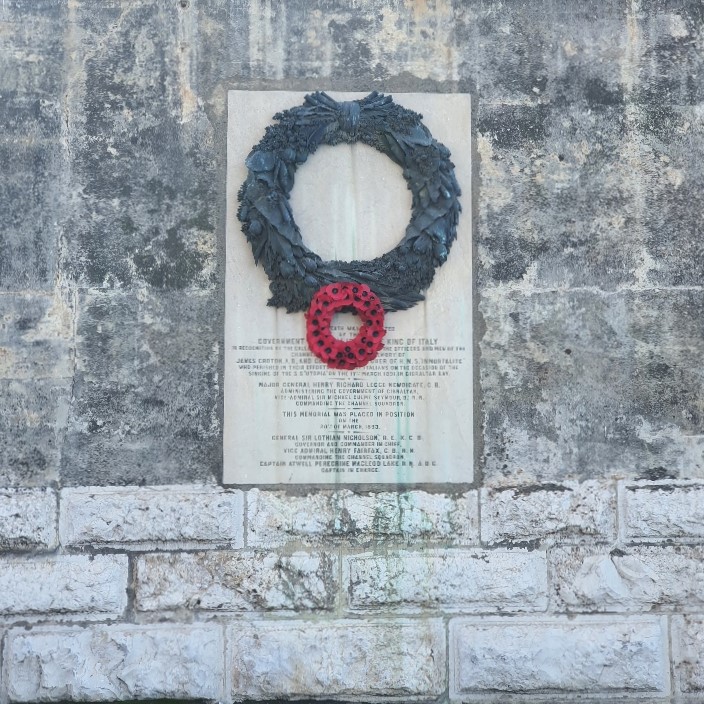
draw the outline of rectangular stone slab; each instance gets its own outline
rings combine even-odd
[[[302,104],[305,93],[264,91],[230,91],[228,120],[225,362],[224,477],[225,484],[370,484],[467,483],[473,480],[472,247],[471,216],[470,97],[463,94],[393,94],[396,103],[420,113],[434,137],[450,149],[463,197],[457,237],[447,262],[439,268],[423,302],[408,310],[385,314],[386,346],[370,364],[354,371],[330,370],[307,349],[304,312],[292,314],[265,305],[270,296],[268,279],[261,266],[257,267],[237,217],[237,192],[248,174],[244,161],[278,111]],[[411,199],[398,166],[366,145],[321,146],[297,172],[290,204],[306,245],[325,259],[372,259],[397,246],[411,217]],[[356,334],[351,315],[332,329],[339,338]],[[336,101],[358,99],[365,94],[332,93]]]

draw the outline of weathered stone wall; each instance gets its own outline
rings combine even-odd
[[[99,700],[163,697],[267,700],[287,696],[470,702],[619,697],[661,702],[704,697],[704,596],[701,567],[704,556],[704,413],[704,10],[700,0],[505,0],[281,0],[5,0],[0,6],[0,490],[0,635],[3,645],[0,701]],[[472,93],[478,390],[476,483],[458,490],[228,491],[221,488],[226,91],[233,88],[468,92]]]
[[[475,215],[480,399],[478,467],[490,485],[617,475],[704,475],[702,324],[704,261],[701,230],[703,199],[704,18],[699,0],[645,2],[570,0],[555,2],[339,1],[181,0],[7,0],[2,7],[2,101],[0,275],[3,315],[0,373],[3,394],[0,477],[6,485],[156,484],[216,479],[220,476],[226,90],[236,88],[470,91],[475,105]]]
[[[12,702],[59,701],[110,701],[167,697],[219,701],[271,701],[294,696],[365,702],[378,697],[395,701],[459,702],[578,701],[600,704],[613,698],[641,703],[701,702],[704,697],[704,483],[651,481],[577,482],[507,489],[469,490],[457,496],[415,490],[398,492],[308,491],[294,496],[284,491],[238,490],[199,485],[4,490],[0,496],[0,593],[0,636],[5,638],[0,694]]]

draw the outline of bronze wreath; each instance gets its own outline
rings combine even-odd
[[[274,115],[279,124],[267,126],[264,138],[253,149],[246,160],[249,173],[238,194],[240,204],[238,215],[254,255],[255,263],[261,262],[270,280],[270,306],[284,307],[288,312],[306,310],[317,289],[335,282],[354,282],[367,285],[380,299],[386,311],[404,310],[424,299],[423,293],[433,280],[436,267],[444,263],[454,238],[461,206],[458,199],[460,192],[448,149],[434,139],[422,122],[422,116],[394,103],[392,97],[373,92],[361,100],[339,103],[320,91],[306,96],[304,104]],[[363,142],[385,154],[401,167],[412,196],[411,218],[401,241],[394,249],[375,259],[364,261],[325,261],[306,246],[293,217],[289,200],[296,170],[321,144],[334,145],[341,143]]]

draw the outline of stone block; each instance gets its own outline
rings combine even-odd
[[[517,695],[516,701],[524,701],[526,696],[534,695],[538,701],[547,701],[539,695],[563,696],[564,701],[587,698],[599,701],[616,696],[630,695],[642,698],[646,696],[667,696],[670,692],[667,625],[663,618],[639,618],[615,620],[583,617],[577,620],[559,618],[525,619],[453,619],[450,623],[450,698],[456,701],[486,701],[492,695],[491,701],[507,701],[506,696]]]
[[[232,676],[231,696],[234,701],[321,697],[367,701],[379,699],[395,701],[425,701],[442,693],[445,688],[445,630],[441,619],[417,621],[387,619],[383,621],[296,621],[286,620],[235,623],[229,627],[227,664]]]
[[[73,335],[74,313],[70,295],[0,294],[0,379],[18,379],[33,380],[45,378],[67,378],[73,376]]]
[[[587,481],[582,483],[570,482],[556,484],[520,486],[504,490],[482,489],[480,495],[482,521],[481,526],[482,542],[490,544],[519,543],[532,541],[557,542],[591,540],[606,540],[615,538],[616,506],[615,486],[604,482]]]
[[[100,7],[77,4],[72,29],[73,50],[82,70],[69,104],[74,121],[68,139],[72,157],[71,190],[81,195],[72,211],[67,236],[66,270],[74,280],[91,287],[149,287],[160,290],[209,289],[215,284],[216,261],[214,224],[218,180],[215,167],[221,151],[215,152],[212,128],[197,94],[194,56],[199,42],[192,10],[179,4],[165,8],[143,0],[126,5],[118,2],[101,3]],[[220,317],[222,302],[216,295],[211,302],[211,317]]]
[[[635,282],[643,255],[645,235],[643,226],[634,227],[634,221],[642,219],[638,189],[649,182],[648,174],[621,169],[624,152],[632,153],[635,147],[628,142],[623,120],[623,95],[619,103],[616,92],[613,104],[601,104],[598,110],[580,103],[556,106],[545,101],[519,104],[487,101],[478,108],[476,145],[482,162],[483,189],[478,198],[477,243],[480,262],[478,273],[481,288],[511,283],[519,288],[537,288],[598,287],[609,291]],[[602,100],[608,100],[606,83],[590,79],[582,73],[571,80],[582,79],[584,88],[603,85]]]
[[[622,539],[629,541],[673,540],[677,542],[689,542],[704,541],[704,483],[663,481],[659,483],[635,483],[625,482],[620,485],[621,521]]]
[[[64,70],[65,48],[61,24],[65,17],[65,8],[56,3],[7,3],[0,11],[0,95],[0,123],[3,127],[0,143],[0,215],[2,222],[0,233],[0,290],[46,290],[52,287],[56,274],[57,251],[60,233],[58,224],[63,215],[63,174],[66,170],[66,158],[59,140],[62,125],[61,100],[65,89]]]
[[[0,104],[0,118],[5,129],[1,139],[6,142],[18,143],[27,138],[49,139],[59,137],[61,125],[61,100],[59,94],[40,96],[36,93],[26,92],[20,89],[10,91]]]
[[[323,544],[330,541],[364,545],[377,542],[436,543],[465,545],[478,543],[478,512],[477,491],[471,491],[458,495],[432,494],[424,491],[384,492],[360,494],[348,490],[318,491],[303,496],[253,489],[247,493],[248,522],[247,541],[248,546],[271,547],[288,543]]]
[[[11,557],[0,559],[0,617],[16,620],[20,618],[60,618],[105,619],[121,617],[127,605],[128,567],[126,555],[99,555],[93,556],[61,555],[42,557]]]
[[[550,570],[553,577],[553,595],[555,607],[558,611],[585,612],[695,611],[704,607],[704,572],[701,567],[704,560],[704,547],[637,546],[611,550],[594,547],[577,547],[554,549],[549,554]]]
[[[636,99],[638,103],[638,125],[649,150],[643,155],[657,165],[652,171],[646,201],[645,235],[646,255],[643,268],[648,282],[655,286],[699,287],[704,280],[704,264],[702,260],[697,215],[704,206],[704,177],[697,165],[704,159],[704,119],[699,104],[704,98],[704,92],[696,81],[690,81],[687,87],[683,85],[688,69],[680,72],[670,70],[667,75],[661,75],[655,80],[645,79]],[[692,61],[694,48],[689,46],[689,57],[683,56],[685,46],[693,41],[669,42],[666,51],[656,49],[654,53],[663,56],[669,53],[671,60]],[[683,90],[685,94],[680,96],[681,104],[673,100],[675,93]],[[701,56],[695,60],[701,65]]]
[[[700,616],[675,616],[672,620],[672,639],[674,672],[679,691],[691,695],[697,694],[701,697],[704,690],[704,659],[702,655],[704,651],[704,618]]]
[[[0,489],[0,550],[20,550],[53,549],[57,544],[57,500],[55,492],[49,489]]]
[[[694,478],[704,474],[704,435],[700,432],[704,386],[700,361],[704,352],[700,312],[704,303],[703,290],[632,291],[608,294],[591,290],[571,291],[510,292],[500,287],[485,290],[479,306],[489,324],[481,345],[481,372],[485,414],[485,481],[488,486],[559,482],[568,478],[592,480],[617,474],[656,471],[665,466],[678,476]]]
[[[219,699],[223,692],[223,635],[220,626],[199,624],[181,625],[162,624],[157,626],[139,625],[104,626],[98,625],[87,628],[41,628],[12,631],[8,636],[5,651],[5,675],[8,697],[11,702],[112,701],[159,699]]]
[[[153,293],[143,291],[139,293],[105,292],[85,292],[80,296],[77,337],[77,370],[73,401],[62,459],[62,478],[65,485],[144,484],[169,484],[212,481],[221,471],[221,436],[218,415],[218,364],[220,349],[217,337],[218,321],[212,310],[214,294],[196,291],[189,292]]]
[[[0,486],[44,486],[58,479],[61,446],[71,394],[71,379],[51,380],[10,379],[0,381],[0,397],[3,401],[0,407]]]
[[[55,282],[60,234],[59,224],[64,214],[63,205],[64,200],[63,189],[66,164],[59,143],[24,140],[19,143],[0,141],[0,198],[3,227],[0,231],[0,291],[47,290],[52,288]]]
[[[349,608],[355,610],[375,609],[413,611],[420,609],[438,609],[476,613],[493,612],[541,611],[547,609],[547,566],[544,552],[518,550],[502,551],[456,550],[399,551],[384,555],[370,553],[345,557],[344,582],[347,588]]]
[[[461,4],[453,7],[452,47],[463,57],[457,68],[461,78],[475,82],[480,95],[486,95],[489,101],[511,104],[554,103],[564,108],[577,104],[595,111],[619,100],[617,96],[600,95],[591,87],[594,82],[601,81],[611,89],[609,93],[622,92],[623,73],[618,69],[626,59],[628,36],[624,22],[614,21],[618,14],[618,5],[613,0],[585,5],[574,0],[566,0],[555,12],[554,22],[547,22],[544,9],[529,3],[507,6]]]
[[[211,486],[175,486],[130,487],[118,488],[98,487],[63,489],[61,495],[60,539],[63,546],[91,546],[120,547],[130,549],[183,549],[207,545],[243,547],[243,496],[241,491],[229,491]]]
[[[0,61],[2,68],[0,75],[0,89],[2,93],[0,104],[0,122],[3,126],[2,139],[18,143],[25,139],[38,140],[58,137],[61,129],[61,109],[62,97],[66,89],[66,75],[65,70],[66,48],[64,41],[63,23],[67,20],[67,9],[65,4],[41,0],[32,1],[16,0],[4,4],[0,10]]]
[[[479,95],[486,96],[477,113],[477,129],[483,187],[478,198],[479,277],[490,286],[494,281],[535,282],[539,287],[596,286],[610,290],[621,285],[700,285],[703,268],[695,215],[700,211],[702,184],[698,166],[704,149],[699,82],[691,79],[702,63],[694,48],[702,30],[695,3],[651,6],[643,13],[628,13],[628,20],[619,19],[615,2],[585,5],[563,3],[554,23],[545,22],[536,6],[463,6],[456,9],[453,34],[462,47],[461,76],[473,82]],[[507,47],[504,32],[512,38]]]
[[[142,611],[157,611],[187,609],[210,611],[327,611],[334,607],[338,588],[338,565],[336,557],[328,553],[295,552],[291,554],[210,551],[196,553],[150,554],[138,557],[136,564],[136,608]]]

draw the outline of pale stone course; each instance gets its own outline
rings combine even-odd
[[[57,544],[57,502],[56,493],[49,489],[17,489],[0,489],[0,550],[53,549]]]
[[[549,559],[554,581],[552,590],[557,610],[574,611],[620,612],[691,610],[704,609],[704,548],[696,546],[639,546],[610,550],[591,546],[558,548],[550,552]]]
[[[581,483],[573,482],[506,489],[482,489],[480,493],[481,511],[481,539],[486,544],[519,543],[538,540],[553,543],[588,539],[605,540],[615,538],[616,491],[614,486],[605,482],[588,481]]]
[[[596,617],[573,619],[543,617],[539,619],[453,619],[450,623],[450,693],[452,700],[477,701],[466,697],[473,695],[499,696],[498,701],[508,701],[500,693],[521,695],[560,694],[566,697],[572,694],[594,697],[600,693],[607,695],[641,694],[662,696],[670,693],[666,622],[661,618],[639,618],[612,620]]]
[[[478,544],[478,500],[476,491],[470,491],[457,497],[416,490],[401,493],[385,492],[358,494],[348,490],[314,492],[304,496],[290,496],[283,492],[271,492],[254,489],[247,492],[248,520],[247,545],[252,546],[270,547],[282,545],[290,541],[308,544],[319,544],[332,540],[364,545],[378,541],[437,542],[467,545]]]
[[[680,691],[689,694],[698,693],[704,697],[704,615],[696,616],[673,616],[673,628],[672,639],[675,676]]]
[[[417,621],[387,619],[382,621],[296,621],[286,620],[235,623],[228,628],[228,662],[232,677],[231,692],[233,700],[320,697],[328,697],[369,701],[379,697],[403,702],[428,699],[442,693],[445,688],[445,628],[440,618]]]
[[[159,553],[140,556],[136,562],[136,607],[144,612],[184,608],[211,611],[227,611],[328,610],[333,608],[338,587],[338,562],[336,557],[326,553],[296,552],[290,555],[271,553],[209,551],[197,553]]]
[[[243,492],[225,490],[210,486],[177,486],[69,488],[61,491],[60,538],[62,545],[71,546],[91,545],[140,549],[157,549],[163,547],[201,547],[212,544],[241,548],[243,541]]]
[[[222,630],[218,625],[182,625],[136,626],[132,625],[94,626],[87,628],[43,628],[30,631],[14,631],[9,634],[5,650],[5,677],[9,700],[13,702],[62,701],[107,701],[160,698],[220,698],[224,685],[223,660],[224,648]]]
[[[620,486],[621,511],[623,539],[629,541],[653,541],[658,540],[695,541],[704,542],[704,483],[668,481],[670,482],[646,483],[623,482]]]
[[[545,552],[514,549],[497,551],[449,549],[450,550],[395,551],[387,555],[369,553],[346,557],[345,562],[345,582],[348,593],[348,604],[351,609],[385,609],[410,610],[439,608],[450,611],[488,612],[543,611],[547,606],[547,569]]]
[[[120,617],[127,605],[128,561],[125,555],[97,555],[93,557],[81,555],[14,557],[0,560],[0,617],[75,617],[100,619]]]

